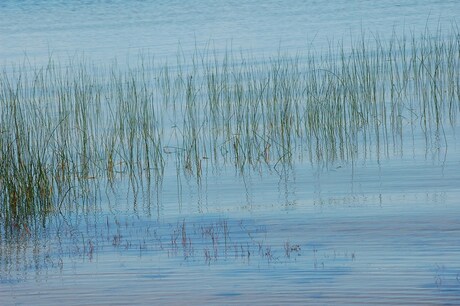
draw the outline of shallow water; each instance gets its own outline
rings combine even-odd
[[[36,226],[32,232],[22,229],[0,239],[0,304],[205,304],[257,303],[262,304],[375,304],[458,304],[460,300],[460,224],[458,220],[460,192],[460,143],[458,139],[460,128],[459,123],[446,129],[445,141],[427,143],[420,131],[413,135],[405,135],[404,147],[392,149],[389,155],[373,155],[353,161],[322,165],[297,162],[293,168],[264,169],[241,176],[232,165],[216,170],[210,165],[200,183],[191,177],[178,180],[174,169],[167,169],[161,191],[156,188],[133,194],[129,184],[117,185],[116,196],[101,194],[45,221],[44,226]],[[50,54],[60,60],[81,54],[96,62],[108,63],[117,57],[122,66],[142,52],[153,54],[159,59],[174,58],[179,47],[187,55],[209,43],[218,53],[228,48],[247,51],[256,58],[270,57],[280,50],[293,53],[311,47],[319,51],[327,48],[330,41],[346,40],[364,30],[384,37],[394,31],[423,32],[426,26],[449,28],[458,18],[459,4],[455,1],[410,1],[402,4],[391,1],[339,1],[327,5],[314,1],[296,1],[287,6],[281,1],[224,1],[169,2],[165,4],[154,1],[49,1],[31,1],[3,1],[0,5],[0,57],[3,65],[23,61],[25,53],[33,61],[45,63]]]

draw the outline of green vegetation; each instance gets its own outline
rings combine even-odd
[[[240,173],[268,167],[290,166],[307,159],[312,163],[351,162],[359,158],[381,158],[400,153],[406,135],[422,128],[427,149],[440,146],[446,127],[455,125],[460,106],[460,33],[455,27],[448,35],[438,32],[409,38],[395,36],[389,40],[363,38],[349,50],[337,47],[322,55],[279,56],[259,62],[231,52],[221,56],[206,50],[197,50],[189,59],[179,54],[175,65],[165,64],[157,67],[151,60],[140,56],[138,65],[124,70],[114,65],[107,67],[94,66],[83,61],[71,61],[64,66],[50,60],[47,66],[41,67],[25,64],[5,71],[0,76],[0,219],[6,227],[25,226],[50,212],[61,210],[67,201],[89,194],[107,184],[111,187],[117,178],[127,178],[134,186],[154,183],[159,189],[166,169],[175,168],[178,176],[185,175],[201,179],[205,163],[215,169],[230,164]]]

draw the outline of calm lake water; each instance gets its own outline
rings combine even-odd
[[[175,170],[167,168],[161,190],[154,188],[133,194],[130,182],[119,182],[114,196],[103,191],[70,211],[52,216],[34,232],[0,237],[0,305],[43,304],[254,304],[460,304],[460,126],[458,122],[452,126],[447,124],[442,137],[428,140],[421,129],[403,133],[403,146],[390,148],[388,154],[370,154],[352,161],[337,161],[327,165],[299,161],[292,167],[267,168],[241,176],[231,164],[214,170],[210,164],[199,185],[194,178],[184,177],[179,182]],[[174,62],[179,51],[185,56],[206,47],[218,53],[227,50],[240,51],[262,61],[279,53],[322,52],[342,41],[345,49],[355,37],[379,35],[384,40],[394,32],[410,34],[441,28],[447,32],[459,21],[460,3],[456,1],[288,1],[229,1],[63,1],[7,0],[0,3],[0,65],[5,71],[27,59],[40,66],[51,58],[64,61],[83,57],[100,66],[116,61],[123,67],[136,60],[139,54],[147,54],[162,62]]]
[[[288,6],[285,1],[187,1],[169,1],[165,3],[158,1],[81,1],[44,1],[25,0],[21,2],[6,0],[0,3],[2,17],[0,21],[0,62],[11,63],[23,60],[25,54],[33,60],[42,61],[50,57],[69,57],[83,53],[91,59],[104,61],[116,57],[123,60],[142,51],[147,51],[159,58],[175,56],[179,47],[185,53],[195,51],[195,43],[200,48],[209,43],[217,51],[231,46],[236,50],[247,50],[256,55],[272,55],[279,50],[303,51],[307,48],[327,49],[329,42],[340,40],[349,41],[350,36],[358,37],[362,31],[383,36],[389,35],[394,31],[419,32],[424,30],[427,25],[434,30],[437,25],[448,27],[458,20],[458,1],[357,1],[347,1],[341,0],[326,4],[322,1],[291,1]]]

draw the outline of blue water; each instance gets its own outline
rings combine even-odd
[[[77,204],[69,213],[52,217],[34,233],[19,232],[14,237],[0,237],[0,305],[27,304],[220,304],[375,304],[458,304],[460,299],[460,223],[457,217],[460,212],[460,145],[458,138],[460,127],[458,123],[445,134],[447,142],[428,149],[421,134],[405,142],[400,151],[383,158],[371,157],[327,166],[304,164],[278,172],[265,170],[242,177],[230,166],[215,172],[210,170],[199,185],[193,178],[183,178],[179,185],[175,171],[166,172],[162,190],[143,190],[135,197],[128,184],[117,187],[116,195],[107,199],[103,193],[92,201]],[[225,50],[242,51],[256,58],[269,58],[281,51],[294,54],[312,49],[320,53],[338,42],[348,45],[355,37],[378,35],[384,39],[394,32],[407,34],[448,29],[459,21],[460,3],[456,1],[270,1],[31,1],[0,1],[0,65],[5,69],[26,59],[39,65],[53,59],[85,58],[101,66],[116,61],[121,65],[134,61],[139,54],[148,54],[160,62],[176,60],[178,52],[184,56],[207,47],[217,53]]]
[[[46,61],[49,56],[66,58],[82,53],[94,60],[106,61],[115,57],[122,61],[132,55],[136,55],[141,51],[148,52],[158,58],[175,57],[179,48],[186,54],[209,44],[217,51],[232,47],[235,51],[247,50],[256,55],[273,55],[279,50],[297,52],[312,48],[321,50],[328,47],[329,43],[342,39],[346,42],[364,31],[372,35],[389,36],[393,31],[420,32],[428,25],[433,29],[439,26],[447,28],[458,21],[459,2],[455,1],[369,1],[361,0],[324,2],[320,1],[242,1],[135,1],[33,1],[7,1],[0,2],[0,63],[9,63],[24,59],[24,53],[37,62]]]

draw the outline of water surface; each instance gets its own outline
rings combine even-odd
[[[266,168],[243,175],[230,164],[214,170],[210,164],[201,181],[185,176],[179,180],[173,167],[167,169],[161,188],[142,189],[136,194],[129,183],[120,179],[115,195],[103,192],[60,214],[53,215],[31,232],[22,230],[0,237],[0,296],[1,304],[194,304],[333,304],[457,304],[460,300],[460,224],[458,220],[460,195],[459,124],[446,124],[443,138],[428,140],[420,127],[413,133],[406,132],[402,146],[389,148],[390,154],[370,154],[352,161],[336,161],[328,165],[297,161],[293,167]],[[99,65],[111,63],[116,59],[122,67],[136,60],[139,53],[154,55],[158,61],[175,62],[178,50],[185,57],[207,46],[218,53],[230,49],[245,52],[262,61],[283,51],[292,54],[312,49],[319,53],[342,41],[346,47],[354,37],[378,35],[384,40],[394,32],[410,34],[449,28],[458,21],[458,1],[337,1],[326,3],[317,1],[239,1],[93,1],[29,1],[3,1],[0,5],[0,62],[5,68],[23,61],[26,55],[33,63],[44,64],[51,57],[58,60],[85,57]]]

